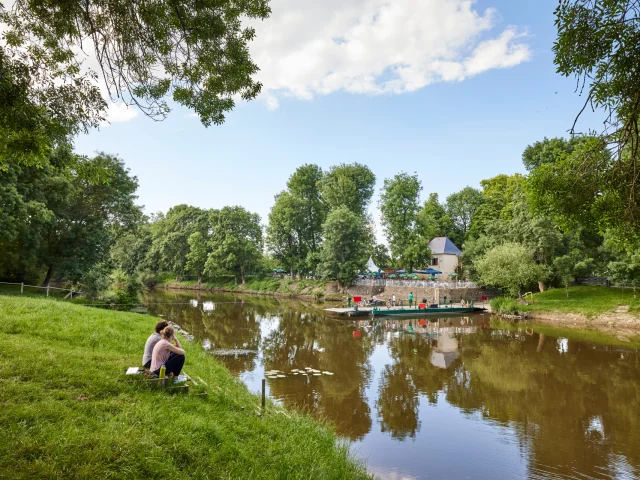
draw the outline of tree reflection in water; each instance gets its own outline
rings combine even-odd
[[[335,424],[337,432],[353,440],[398,442],[409,438],[421,443],[421,403],[438,409],[441,401],[455,407],[464,415],[507,428],[518,436],[519,455],[512,462],[526,458],[529,477],[542,476],[623,477],[640,478],[640,360],[635,349],[578,342],[571,337],[560,339],[534,328],[521,328],[500,324],[487,325],[489,317],[451,318],[421,323],[417,320],[361,322],[324,317],[321,310],[297,302],[281,301],[269,298],[217,295],[206,296],[216,307],[209,311],[187,305],[151,305],[150,310],[177,322],[200,339],[208,339],[218,348],[244,347],[261,351],[261,357],[241,357],[224,360],[233,373],[257,371],[257,367],[287,371],[309,367],[335,373],[331,376],[269,380],[270,395],[287,406],[308,411]],[[159,294],[149,297],[161,301],[188,302],[195,294]],[[415,458],[415,473],[424,473],[428,466]],[[389,355],[372,355],[377,346]],[[392,466],[394,458],[383,459]]]

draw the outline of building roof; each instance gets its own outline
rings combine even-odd
[[[432,254],[447,254],[460,256],[462,253],[453,243],[448,237],[434,237],[429,243],[429,247]]]

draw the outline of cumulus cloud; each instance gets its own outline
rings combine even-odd
[[[491,8],[481,11],[474,9],[474,0],[271,0],[272,16],[264,22],[256,23],[257,37],[252,46],[252,56],[261,69],[258,78],[263,84],[263,92],[267,107],[274,110],[279,104],[277,96],[291,96],[302,99],[343,91],[358,94],[398,94],[417,90],[435,82],[460,81],[489,70],[512,67],[530,59],[531,51],[526,43],[526,34],[512,26],[496,31],[498,12]]]
[[[108,103],[108,106],[106,118],[106,122],[103,123],[104,126],[114,123],[121,122],[127,122],[135,118],[138,114],[138,110],[133,107],[129,107],[120,101],[116,103]]]

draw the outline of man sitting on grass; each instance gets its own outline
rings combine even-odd
[[[152,353],[155,346],[162,337],[160,333],[169,324],[165,321],[161,321],[156,324],[155,329],[155,333],[151,334],[148,338],[145,344],[144,352],[143,357],[142,364],[146,369],[150,368],[152,359]]]
[[[185,353],[181,346],[179,341],[172,326],[166,326],[161,333],[162,339],[155,344],[152,355],[151,372],[157,375],[162,365],[166,365],[166,376],[178,376],[180,373],[185,361]]]

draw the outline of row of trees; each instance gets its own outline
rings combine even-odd
[[[259,216],[238,206],[213,211],[181,204],[147,219],[135,203],[137,182],[118,157],[101,153],[92,158],[75,155],[68,146],[56,149],[45,164],[37,167],[9,161],[1,178],[0,245],[5,253],[0,261],[0,277],[17,281],[62,279],[84,283],[91,290],[106,285],[105,276],[116,268],[130,277],[169,271],[177,277],[212,278],[232,275],[244,284],[249,273],[270,273],[273,268],[285,268],[292,276],[318,273],[347,285],[372,256],[379,266],[414,268],[425,265],[431,256],[427,245],[434,236],[449,236],[463,251],[464,274],[486,285],[496,285],[515,295],[537,283],[542,291],[548,283],[569,285],[578,275],[604,275],[617,282],[634,284],[640,281],[640,259],[637,252],[638,239],[623,222],[611,218],[605,205],[585,209],[583,200],[568,208],[574,197],[559,202],[566,194],[566,183],[557,179],[569,158],[582,156],[594,139],[587,137],[569,140],[548,138],[527,148],[522,156],[528,175],[500,175],[480,182],[482,191],[467,187],[440,203],[436,192],[421,203],[422,184],[416,174],[400,173],[384,181],[379,202],[382,224],[389,246],[375,244],[372,219],[367,212],[374,192],[375,176],[368,167],[357,163],[337,165],[324,172],[318,165],[301,165],[289,178],[286,190],[277,194],[265,229]]]
[[[569,165],[592,153],[595,137],[577,137],[570,140],[558,138],[544,140],[528,147],[523,154],[523,162],[528,171],[527,175],[500,175],[482,182],[484,202],[474,213],[464,247],[464,260],[471,274],[482,283],[502,287],[514,296],[537,282],[541,291],[548,284],[562,284],[567,288],[578,276],[595,275],[605,276],[615,282],[634,285],[640,282],[640,265],[637,252],[638,237],[632,226],[621,217],[610,216],[619,206],[611,193],[599,188],[578,198],[577,191],[573,184],[581,182],[572,175]],[[611,153],[601,145],[600,157],[605,158]]]

